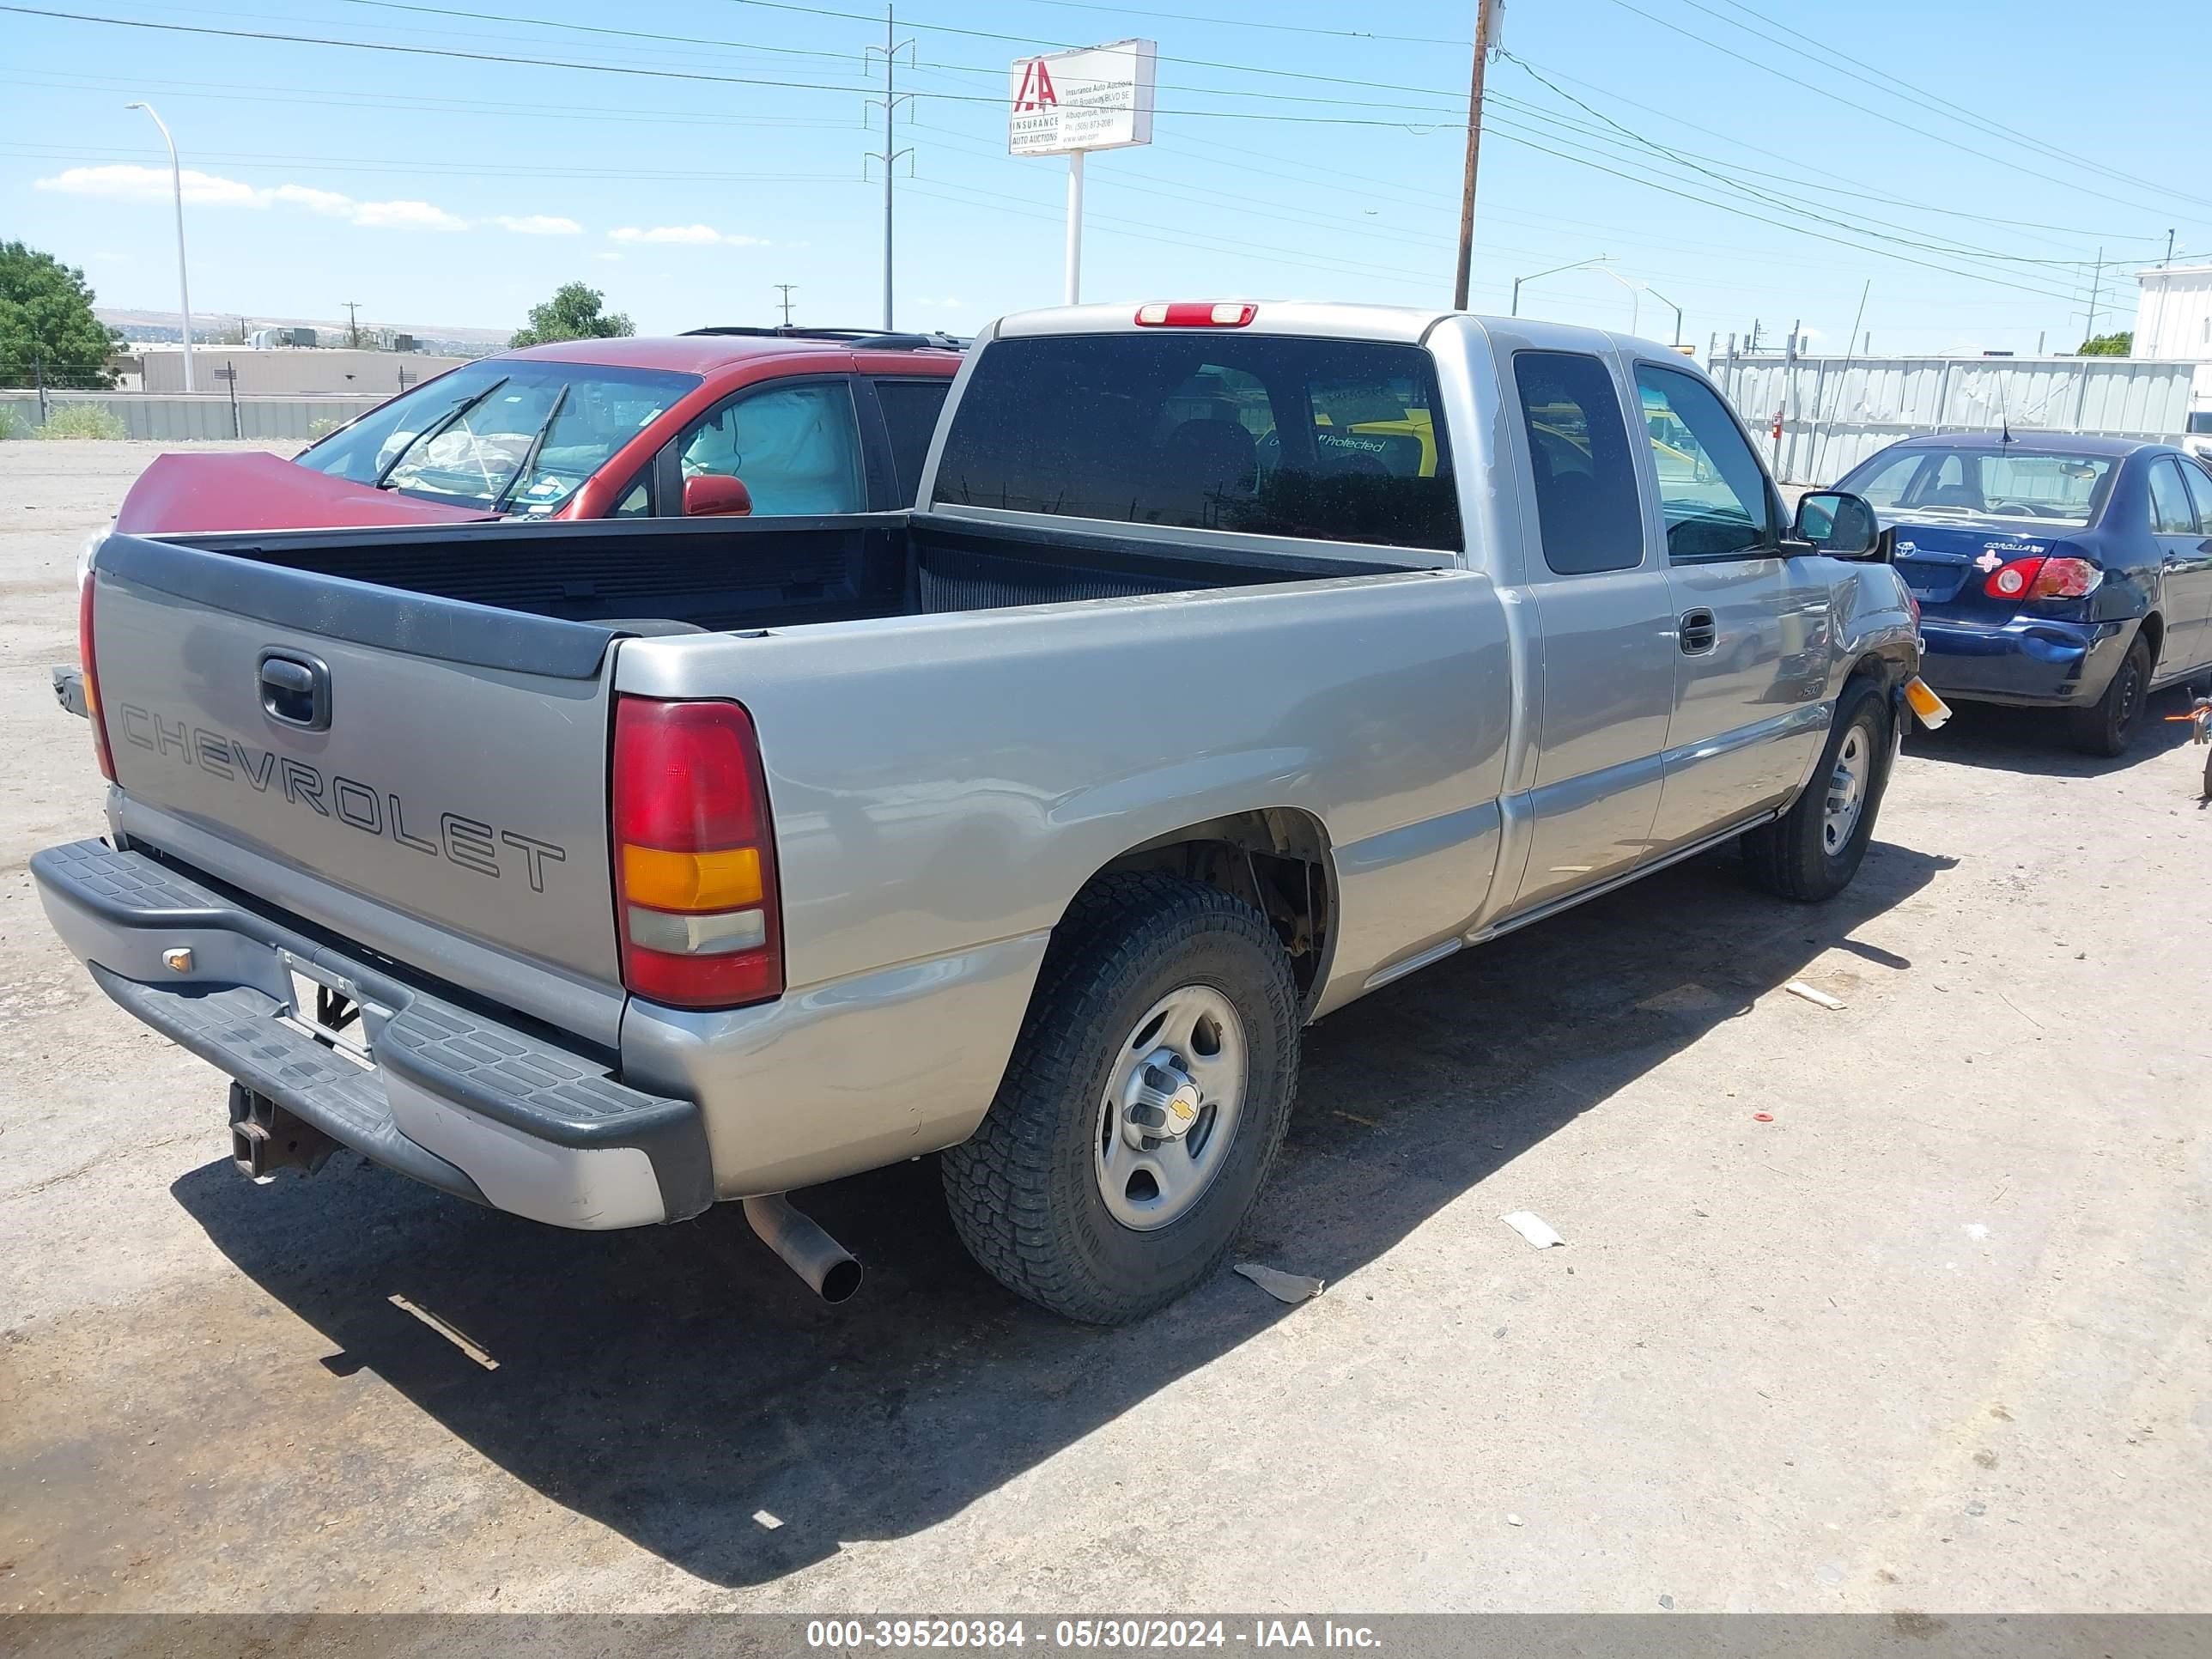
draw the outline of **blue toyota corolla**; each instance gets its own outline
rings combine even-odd
[[[2023,435],[1958,434],[1905,439],[1861,463],[1836,486],[1866,498],[1896,536],[1896,568],[1923,608],[1923,678],[1947,699],[2063,708],[2076,743],[2094,754],[2118,755],[2127,747],[2148,692],[2212,671],[2212,470],[2170,446],[2153,442],[2039,433]]]

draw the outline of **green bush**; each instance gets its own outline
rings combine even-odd
[[[0,441],[26,438],[31,434],[28,427],[19,420],[12,410],[5,407],[0,407]]]
[[[317,441],[330,435],[346,422],[336,418],[325,416],[316,418],[310,422],[308,434],[311,440]]]
[[[58,440],[84,439],[104,440],[121,440],[128,437],[128,428],[120,417],[95,404],[65,404],[54,409],[35,435],[40,439]]]

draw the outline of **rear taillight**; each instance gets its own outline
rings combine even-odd
[[[2104,572],[2090,561],[2071,557],[2030,556],[2010,561],[1990,574],[1984,586],[1988,597],[2006,600],[2084,598],[2100,585]]]
[[[111,783],[117,781],[114,764],[104,721],[104,714],[99,689],[94,647],[94,607],[96,582],[88,570],[80,583],[79,615],[79,641],[82,691],[94,737],[98,763],[104,778]]]
[[[1194,327],[1240,327],[1249,325],[1256,315],[1256,306],[1249,303],[1194,301],[1146,304],[1136,312],[1134,321],[1142,326]]]
[[[656,1002],[687,1008],[725,1008],[772,1000],[783,992],[783,964],[771,818],[755,727],[738,703],[715,701],[668,702],[622,696],[616,708],[611,791],[615,872],[624,983],[629,992]]]

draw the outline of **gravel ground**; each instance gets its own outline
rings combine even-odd
[[[107,1005],[51,935],[24,870],[33,849],[101,828],[88,732],[53,708],[46,669],[73,656],[72,556],[152,451],[147,445],[0,443],[0,728],[18,769],[0,823],[0,1610],[526,1609],[2212,1610],[2212,1291],[2204,957],[2212,832],[2182,726],[2158,725],[2119,763],[2071,756],[2033,717],[1973,713],[1906,748],[1860,880],[1832,906],[1797,910],[1751,895],[1726,856],[1698,862],[1415,976],[1314,1030],[1298,1117],[1245,1254],[1329,1282],[1322,1299],[1287,1309],[1229,1274],[1134,1330],[1072,1329],[1010,1301],[960,1254],[925,1161],[808,1195],[872,1269],[862,1297],[838,1310],[817,1304],[728,1212],[634,1235],[565,1235],[442,1199],[353,1159],[258,1189],[229,1171],[218,1076]],[[1566,1248],[1534,1251],[1498,1219],[1525,1207],[1559,1227]],[[1835,1012],[1783,992],[1796,979],[1843,1000]],[[408,1309],[465,1333],[476,1358]]]

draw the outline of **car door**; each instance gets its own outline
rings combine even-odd
[[[2154,463],[2150,486],[2152,528],[2159,544],[2167,606],[2167,634],[2157,678],[2203,666],[2212,659],[2212,477],[2196,461],[2165,456]]]
[[[685,428],[659,452],[652,505],[661,514],[681,514],[683,482],[702,474],[738,477],[751,494],[753,516],[805,516],[863,512],[890,505],[891,486],[878,456],[874,468],[862,436],[849,376],[775,380],[749,387],[719,403]],[[614,514],[623,517],[633,490],[618,501]]]
[[[1523,596],[1534,611],[1542,645],[1538,757],[1530,799],[1531,843],[1511,910],[1526,912],[1630,870],[1644,851],[1661,793],[1662,750],[1674,690],[1670,600],[1662,556],[1649,542],[1616,370],[1609,359],[1583,351],[1502,349],[1500,366],[1519,418],[1506,423],[1536,510],[1522,559]]]
[[[1674,680],[1662,795],[1651,836],[1651,856],[1662,855],[1788,799],[1805,778],[1827,723],[1829,560],[1784,556],[1781,501],[1737,422],[1707,382],[1677,368],[1639,359],[1633,370],[1671,601]]]

